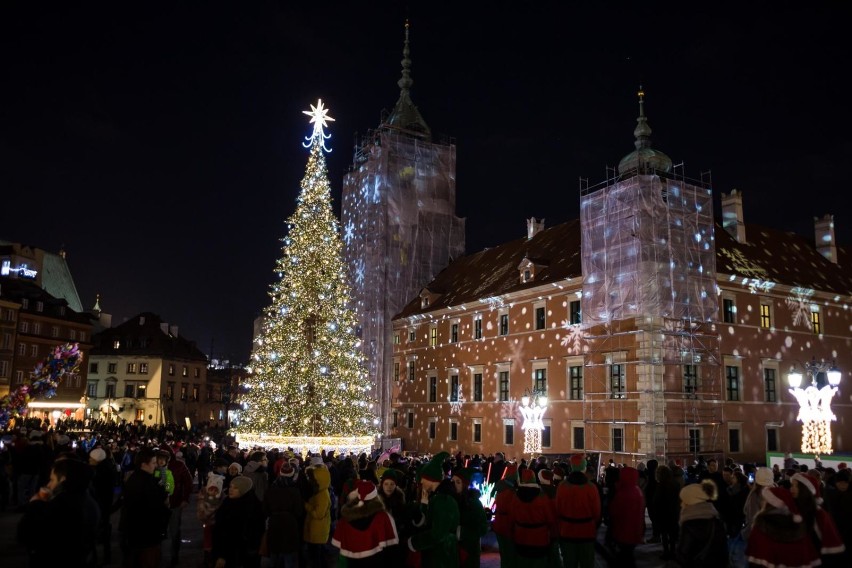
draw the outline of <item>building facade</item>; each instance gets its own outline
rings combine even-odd
[[[179,327],[165,322],[156,314],[148,312],[139,314],[118,326],[103,330],[93,337],[94,345],[88,364],[88,380],[86,386],[86,395],[89,415],[95,419],[153,424],[174,423],[190,425],[210,420],[211,414],[215,416],[217,401],[213,400],[207,384],[207,358],[192,341],[179,335]]]
[[[814,240],[744,223],[741,193],[722,195],[722,224],[714,223],[712,190],[705,180],[687,180],[666,155],[650,147],[650,133],[641,100],[634,152],[625,157],[606,182],[581,192],[581,219],[549,228],[534,219],[528,221],[526,237],[454,261],[394,318],[392,376],[394,388],[390,434],[401,439],[406,450],[505,454],[520,459],[525,448],[521,404],[524,395],[546,395],[548,401],[543,423],[542,453],[598,452],[618,462],[631,463],[653,457],[673,459],[711,455],[765,463],[767,452],[797,452],[801,442],[798,401],[786,390],[786,373],[813,360],[836,364],[845,376],[834,404],[834,432],[844,432],[852,419],[849,391],[852,338],[852,259],[834,243],[833,218],[816,219]],[[843,436],[834,436],[835,451],[852,451]]]
[[[392,319],[416,293],[453,259],[462,256],[465,246],[464,220],[455,215],[456,146],[449,141],[433,142],[431,130],[410,98],[411,86],[408,28],[406,24],[399,99],[392,111],[374,131],[367,132],[356,151],[351,171],[344,177],[342,199],[342,224],[346,261],[350,274],[363,349],[370,381],[375,387],[373,398],[377,401],[382,431],[388,433],[392,391],[390,377],[393,348],[391,341]]]

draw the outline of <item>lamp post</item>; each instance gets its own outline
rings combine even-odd
[[[541,436],[543,428],[543,423],[542,419],[546,409],[548,400],[546,396],[542,394],[526,392],[521,399],[521,406],[520,408],[524,421],[522,428],[525,432],[524,453],[529,453],[532,459],[541,452]]]
[[[833,453],[830,422],[836,418],[830,407],[831,400],[837,391],[841,378],[841,373],[833,363],[816,362],[815,357],[811,362],[802,365],[809,381],[806,387],[802,388],[804,377],[802,373],[794,369],[787,376],[791,393],[798,401],[800,408],[797,419],[803,423],[802,442],[801,449],[803,453],[813,453],[818,460],[820,454],[829,454]],[[823,374],[828,381],[820,386],[818,379],[819,374]]]

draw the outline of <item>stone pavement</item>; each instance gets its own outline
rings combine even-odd
[[[0,512],[0,565],[4,568],[25,568],[27,564],[26,552],[16,543],[17,525],[22,514],[12,511]],[[201,566],[202,558],[202,528],[195,515],[195,504],[196,494],[193,494],[191,503],[183,513],[182,545],[180,567],[195,568]],[[659,544],[638,546],[635,553],[638,568],[662,567],[664,563],[659,557],[662,548]],[[499,554],[494,532],[489,532],[483,539],[483,549],[480,566],[487,568],[500,568]],[[113,517],[112,564],[102,565],[106,568],[119,568],[121,560],[117,529],[118,521],[118,512]],[[51,531],[62,530],[63,524],[74,521],[71,519],[58,519],[52,527],[45,527],[45,538],[50,538]],[[599,553],[596,557],[596,567],[607,568],[607,563]],[[336,567],[336,555],[329,555],[327,567],[332,568]],[[603,542],[603,529],[599,536],[599,542]],[[166,554],[165,543],[163,549]]]

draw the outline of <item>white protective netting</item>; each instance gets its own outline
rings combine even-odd
[[[382,420],[381,430],[388,432],[392,381],[392,318],[428,284],[451,260],[465,254],[465,220],[455,216],[455,188],[456,149],[454,144],[435,143],[390,129],[383,129],[370,134],[357,154],[353,169],[344,179],[342,198],[342,225],[346,260],[349,268],[369,376],[375,387],[374,395],[380,406],[378,414]]]
[[[623,180],[607,182],[583,195],[581,201],[583,286],[582,308],[584,328],[635,317],[656,317],[703,322],[713,321],[717,310],[712,189],[678,179],[662,178],[658,175],[640,174]]]

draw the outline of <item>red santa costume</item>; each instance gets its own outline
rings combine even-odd
[[[393,519],[386,511],[382,502],[378,497],[376,486],[371,481],[357,480],[357,499],[350,499],[341,509],[341,517],[337,523],[331,543],[340,550],[340,555],[347,559],[347,565],[354,568],[381,567],[383,563],[383,552],[386,548],[399,543],[397,530]]]
[[[746,547],[746,556],[749,563],[770,568],[810,568],[821,564],[820,555],[802,522],[802,518],[790,491],[782,487],[766,487],[761,491],[765,502],[763,510],[756,516]]]
[[[813,497],[817,506],[814,521],[814,530],[820,541],[820,553],[824,555],[842,554],[845,550],[845,546],[834,522],[830,514],[822,508],[823,500],[821,490],[821,481],[811,475],[802,473],[797,473],[791,478],[798,483],[800,487],[804,486],[810,493]]]

